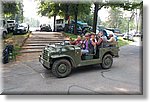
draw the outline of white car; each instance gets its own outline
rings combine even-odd
[[[123,37],[124,40],[129,40],[133,41],[133,35],[131,34],[125,33]]]
[[[1,34],[4,39],[8,33],[7,28],[7,22],[4,20],[0,20],[0,34]]]

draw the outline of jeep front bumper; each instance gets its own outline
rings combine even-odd
[[[50,62],[45,60],[45,58],[44,60],[40,54],[39,58],[39,62],[43,65],[48,68],[50,68]]]

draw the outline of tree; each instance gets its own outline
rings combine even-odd
[[[80,18],[82,14],[82,16],[89,15],[91,10],[90,7],[91,9],[91,4],[69,4],[69,15],[73,17],[75,21],[74,35],[75,34],[77,34],[77,22],[79,16]]]
[[[91,13],[88,15],[84,15],[86,16],[82,15],[78,16],[78,20],[84,22],[85,22],[90,26],[94,25],[93,24],[93,14]]]
[[[118,8],[112,8],[109,12],[108,25],[109,27],[114,28],[118,28],[122,22],[123,16],[123,12]]]
[[[16,1],[11,1],[13,2],[9,1],[10,2],[6,1],[2,0],[4,1],[0,1],[2,2],[2,9],[4,18],[11,19],[16,19],[16,16],[18,16],[18,20],[21,21],[23,21],[23,5],[21,1],[20,2]]]
[[[74,33],[77,34],[76,30],[77,28],[77,20],[79,15],[87,15],[91,12],[90,11],[91,4],[73,4],[63,3],[55,2],[57,3],[46,1],[42,1],[40,4],[38,13],[42,15],[43,16],[48,16],[49,18],[53,16],[54,16],[54,28],[55,30],[55,25],[56,15],[59,15],[64,17],[66,21],[70,15],[71,16],[74,18],[75,22],[75,26]]]
[[[42,1],[40,4],[38,14],[42,14],[40,15],[45,16],[49,17],[49,18],[53,16],[54,18],[54,30],[55,32],[55,28],[56,16],[59,14],[60,10],[60,3],[56,3],[47,1]]]
[[[99,2],[94,2],[95,7],[94,11],[93,26],[93,31],[96,32],[97,18],[98,11],[103,7],[107,8],[110,7],[115,8],[116,7],[123,8],[125,10],[129,10],[130,11],[134,9],[140,9],[142,13],[142,7],[140,6],[144,4],[142,2],[144,1],[140,0],[132,0],[131,2],[127,1],[126,2],[123,0],[116,0],[118,1],[113,0],[109,0],[104,2],[102,0]]]

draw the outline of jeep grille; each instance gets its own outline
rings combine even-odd
[[[48,51],[46,50],[44,50],[43,55],[43,59],[48,60]]]

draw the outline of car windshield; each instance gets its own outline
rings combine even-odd
[[[23,25],[19,25],[19,27],[25,27]]]
[[[7,23],[14,23],[14,21],[7,21]]]
[[[56,24],[63,24],[63,19],[58,19],[57,21],[56,19]]]

